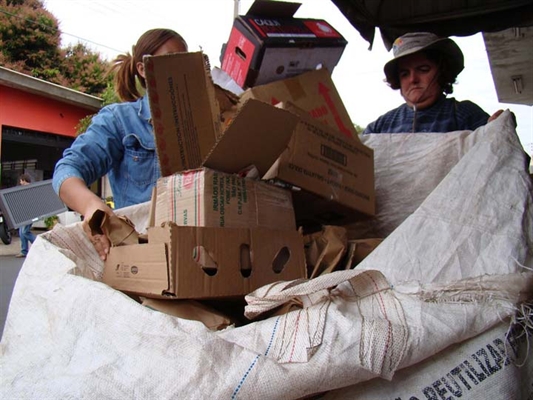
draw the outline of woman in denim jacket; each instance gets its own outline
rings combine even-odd
[[[115,79],[115,89],[122,102],[104,107],[94,117],[86,132],[76,138],[71,147],[64,152],[63,157],[56,165],[53,178],[54,189],[65,204],[89,219],[97,209],[102,210],[109,214],[114,213],[99,197],[88,188],[91,183],[108,174],[116,209],[150,200],[152,188],[160,176],[151,121],[148,98],[140,94],[137,88],[137,81],[146,89],[143,55],[161,55],[170,53],[187,51],[187,45],[184,39],[176,32],[166,29],[153,29],[144,33],[132,48],[132,54],[119,55],[114,61]],[[105,236],[93,236],[88,233],[101,258],[105,260],[109,247],[109,242]]]

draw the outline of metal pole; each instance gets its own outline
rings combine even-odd
[[[240,12],[240,0],[234,0],[234,18],[237,18]]]

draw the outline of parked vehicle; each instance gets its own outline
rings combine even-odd
[[[7,245],[11,244],[12,237],[11,232],[8,226],[6,221],[3,216],[2,210],[0,210],[0,238],[3,243]]]

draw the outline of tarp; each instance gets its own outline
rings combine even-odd
[[[480,32],[487,32],[498,31],[509,28],[533,25],[533,1],[529,0],[444,0],[435,1],[419,0],[332,0],[349,21],[360,33],[363,38],[369,42],[371,48],[374,41],[375,31],[378,27],[387,50],[391,48],[394,40],[405,33],[414,31],[433,32],[441,36],[468,36]]]
[[[524,302],[532,299],[533,263],[533,185],[526,169],[529,161],[518,140],[509,111],[477,131],[440,134],[373,135],[365,140],[374,143],[378,161],[387,159],[378,153],[391,149],[377,144],[404,139],[411,145],[405,152],[420,163],[395,164],[393,159],[376,167],[377,174],[389,169],[404,181],[416,173],[420,178],[410,186],[398,186],[389,178],[378,181],[378,219],[385,203],[405,216],[386,238],[356,269],[328,274],[306,281],[275,283],[248,295],[247,316],[258,316],[284,302],[297,299],[305,308],[214,333],[198,322],[185,320],[145,308],[128,296],[100,282],[103,265],[79,224],[57,227],[38,237],[25,261],[15,285],[0,348],[0,398],[10,399],[77,398],[149,399],[194,398],[293,399],[350,386],[350,390],[375,378],[393,380],[396,374],[434,358],[445,349],[466,342],[496,328],[504,343],[507,330],[513,322],[531,319]],[[401,211],[402,204],[385,201],[403,189],[430,193],[413,197],[412,212]],[[148,209],[147,204],[124,210],[139,228],[145,226]],[[431,176],[433,163],[448,165],[449,171],[440,181]],[[440,148],[442,141],[455,140],[455,146]],[[383,216],[380,225],[384,230],[388,216]],[[500,393],[509,393],[502,383]],[[433,157],[420,157],[420,153],[429,153]],[[441,162],[450,157],[458,162]],[[390,192],[382,185],[389,182]]]

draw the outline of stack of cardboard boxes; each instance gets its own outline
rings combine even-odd
[[[209,64],[201,52],[144,57],[146,78],[157,148],[162,175],[154,191],[148,242],[112,248],[105,266],[104,281],[117,289],[149,297],[193,299],[241,296],[273,281],[286,281],[307,277],[301,229],[312,230],[324,224],[342,224],[375,214],[373,152],[360,142],[327,69],[312,70],[280,79],[268,72],[268,59],[283,62],[284,52],[269,56],[269,33],[282,32],[288,26],[323,26],[328,35],[316,38],[312,48],[308,34],[304,48],[326,55],[333,69],[336,60],[331,61],[331,45],[337,50],[337,61],[346,43],[328,24],[290,18],[285,11],[279,21],[272,18],[248,16],[237,18],[225,52],[234,51],[233,35],[247,36],[246,29],[264,32],[259,26],[277,26],[278,30],[270,29],[260,41],[254,42],[255,50],[263,58],[259,64],[246,63],[246,73],[229,64],[229,54],[223,55],[227,73],[239,79],[247,90],[239,98],[212,83]],[[258,180],[243,177],[243,171],[255,170]],[[246,82],[263,82],[270,82],[248,88]],[[294,40],[286,40],[287,48],[294,47]],[[274,44],[277,51],[282,48],[279,40]],[[285,7],[285,3],[275,2],[274,7]],[[302,29],[291,28],[293,32],[301,33]],[[325,52],[318,44],[326,43]]]

